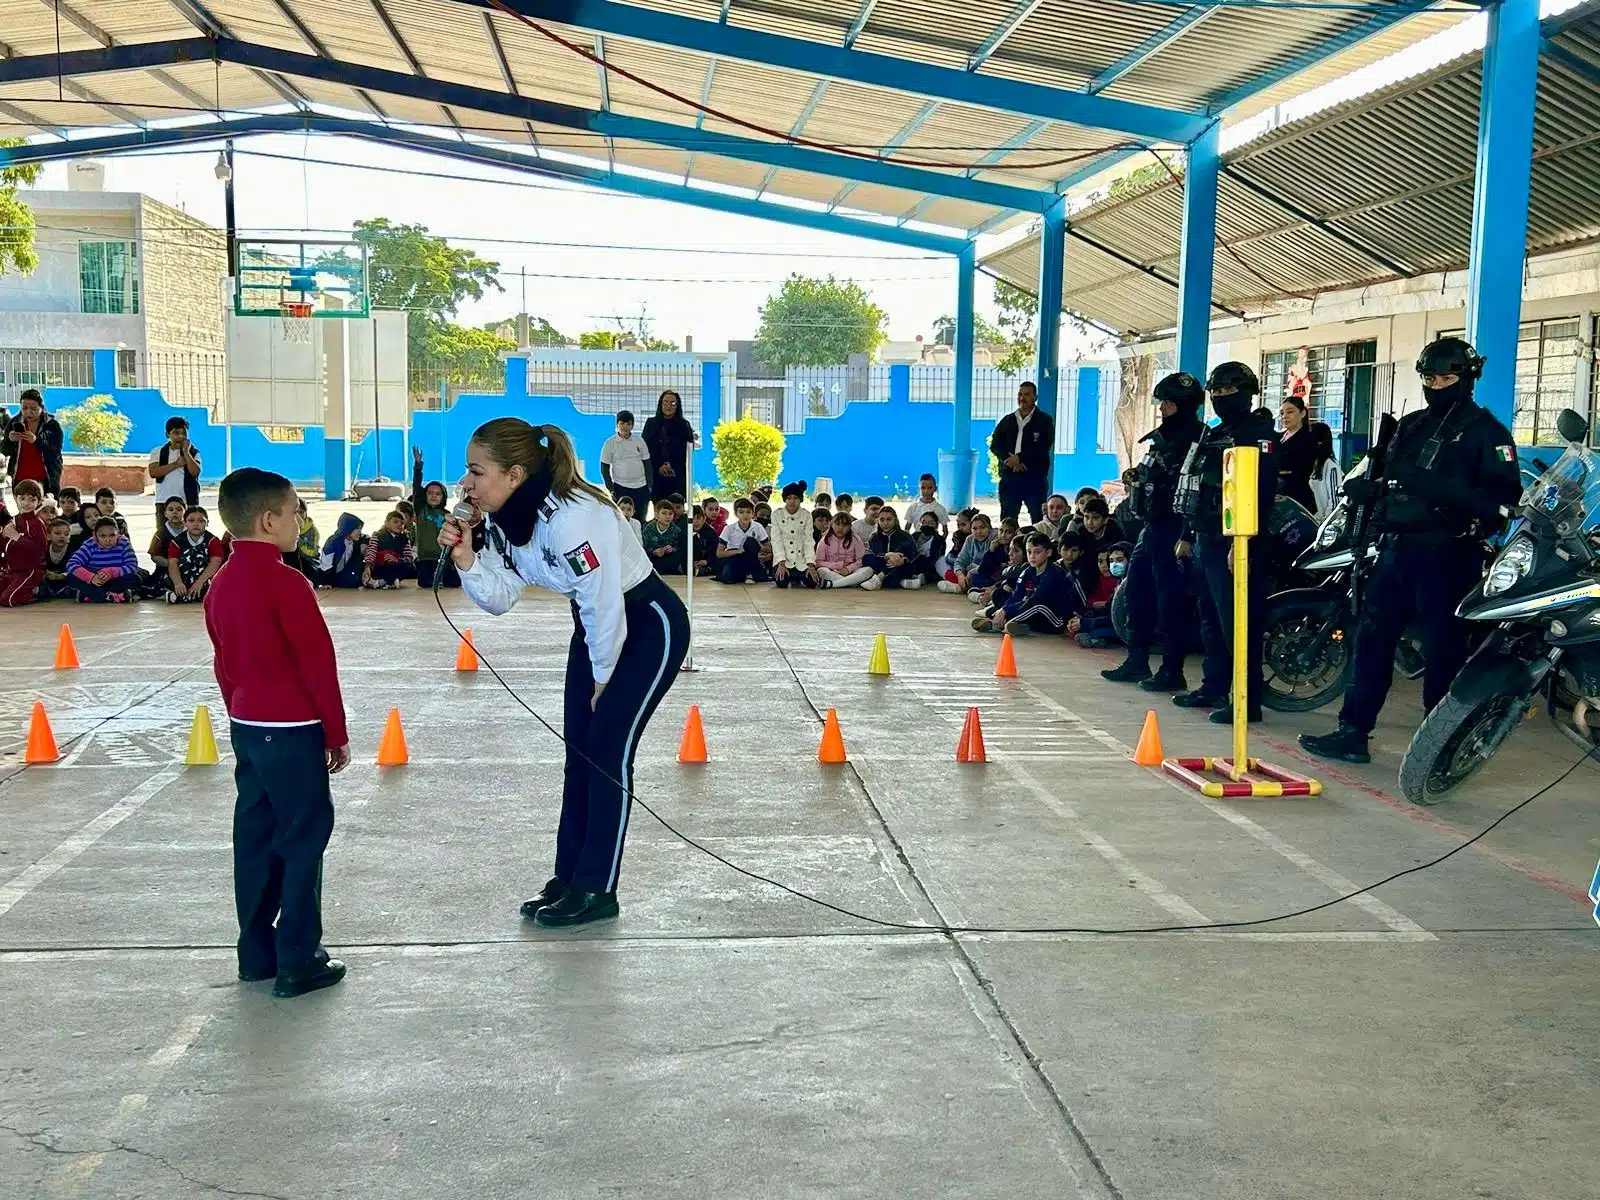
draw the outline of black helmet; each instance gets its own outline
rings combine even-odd
[[[1455,337],[1440,337],[1424,348],[1416,361],[1415,367],[1419,375],[1455,375],[1469,381],[1477,381],[1481,376],[1485,360],[1465,339]]]
[[[1206,385],[1206,390],[1212,392],[1228,389],[1234,389],[1240,394],[1251,397],[1260,395],[1260,384],[1255,372],[1247,365],[1241,362],[1232,361],[1219,364],[1212,370]]]
[[[1157,403],[1172,403],[1180,410],[1195,412],[1204,402],[1204,392],[1198,380],[1186,371],[1167,375],[1156,384],[1153,394]]]

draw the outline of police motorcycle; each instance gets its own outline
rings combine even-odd
[[[1458,616],[1494,627],[1457,676],[1447,696],[1434,707],[1414,734],[1400,766],[1400,784],[1409,801],[1430,806],[1472,776],[1496,751],[1541,698],[1556,728],[1591,754],[1600,749],[1600,515],[1600,458],[1587,448],[1589,424],[1571,409],[1561,412],[1556,428],[1568,447],[1523,493],[1513,524],[1482,581],[1457,608]]]

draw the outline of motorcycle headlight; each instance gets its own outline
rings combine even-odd
[[[1530,572],[1534,561],[1535,549],[1532,540],[1520,537],[1512,540],[1499,554],[1490,567],[1483,589],[1485,597],[1496,596],[1508,590]]]
[[[1342,502],[1335,507],[1318,532],[1315,542],[1315,549],[1320,550],[1330,549],[1344,534],[1348,518],[1347,505]]]

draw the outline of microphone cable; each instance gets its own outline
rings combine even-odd
[[[617,787],[672,836],[739,875],[773,887],[789,895],[835,913],[898,934],[975,935],[1068,935],[1119,936],[1236,930],[1264,926],[1310,915],[1349,901],[1405,877],[1434,868],[1481,840],[1505,821],[1565,781],[1580,765],[1599,755],[1592,748],[1544,786],[1512,807],[1471,837],[1432,859],[1395,872],[1374,882],[1323,902],[1271,916],[1251,919],[1184,924],[1169,924],[1117,927],[1067,926],[1008,927],[900,922],[869,916],[816,896],[734,862],[680,830],[568,739],[518,694],[484,654],[480,645],[472,644],[479,661],[519,706],[568,749]],[[445,608],[437,586],[433,594],[441,616],[463,644],[471,644]]]

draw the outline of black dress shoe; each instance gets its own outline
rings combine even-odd
[[[1210,712],[1209,720],[1213,723],[1221,725],[1232,725],[1234,717],[1234,711],[1231,704],[1227,704]],[[1258,708],[1248,709],[1247,724],[1256,724],[1262,722],[1263,718],[1262,710]]]
[[[618,916],[619,908],[615,892],[605,893],[570,889],[560,900],[537,911],[534,917],[536,925],[552,928],[570,927]]]
[[[241,982],[252,983],[264,982],[275,979],[278,973],[276,967],[260,968],[246,968],[241,966],[238,973],[238,977]]]
[[[346,973],[345,964],[335,958],[318,959],[299,967],[279,971],[273,991],[274,996],[282,998],[292,998],[335,985],[343,979]]]
[[[1219,696],[1215,696],[1200,689],[1181,693],[1173,697],[1173,702],[1177,707],[1186,708],[1214,709],[1226,704],[1226,698]]]
[[[1139,683],[1141,689],[1150,692],[1160,692],[1173,693],[1188,691],[1187,680],[1182,672],[1169,673],[1163,669]]]
[[[563,898],[569,890],[568,885],[553,876],[544,886],[540,893],[524,902],[520,910],[522,917],[532,920],[539,909],[555,904]]]
[[[1141,683],[1152,676],[1148,664],[1137,662],[1131,657],[1118,666],[1101,671],[1102,678],[1112,682],[1120,682]]]
[[[1300,746],[1309,753],[1322,758],[1361,764],[1370,763],[1368,736],[1353,727],[1341,724],[1334,732],[1322,735],[1301,734],[1297,740]]]

